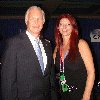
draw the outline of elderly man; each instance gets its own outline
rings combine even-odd
[[[40,35],[41,30],[45,21],[45,16],[44,11],[40,8],[36,6],[32,6],[26,11],[25,18],[25,22],[27,26],[27,30],[24,32],[18,35],[13,37],[8,40],[6,45],[5,50],[3,57],[2,66],[1,76],[2,80],[2,96],[3,100],[55,100],[53,99],[57,100],[56,96],[55,85],[55,77],[54,70],[52,66],[53,65],[52,52],[49,42],[41,38]]]

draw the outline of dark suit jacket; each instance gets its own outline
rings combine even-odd
[[[55,81],[54,70],[52,66],[53,65],[52,58],[52,51],[50,45],[50,43],[45,40],[41,38],[41,40],[43,44],[47,57],[47,65],[43,76],[39,62],[36,55],[33,47],[28,37],[25,33],[25,32],[21,34],[9,39],[6,45],[3,57],[1,74],[2,82],[1,80],[2,88],[2,96],[3,100],[57,100],[55,94],[56,96],[55,87]],[[50,95],[53,94],[53,96]]]

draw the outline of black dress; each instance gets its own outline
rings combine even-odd
[[[65,58],[64,63],[64,70],[65,78],[67,82],[66,83],[70,86],[74,86],[75,88],[76,89],[72,92],[65,92],[61,91],[60,96],[61,94],[60,98],[61,96],[61,100],[81,100],[83,96],[86,84],[87,77],[87,73],[85,65],[83,61],[79,52],[78,50],[77,57],[77,64],[76,61],[68,61],[68,57]],[[60,72],[59,68],[60,70],[60,55],[58,50],[56,54],[55,65],[56,69],[56,73],[59,73]],[[60,87],[59,84],[58,79],[57,82],[58,88]],[[91,96],[91,100],[92,100],[93,96]]]

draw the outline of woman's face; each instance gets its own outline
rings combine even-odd
[[[62,35],[63,36],[67,36],[71,35],[72,30],[72,26],[70,22],[67,18],[63,18],[60,20],[59,27],[58,28],[60,32]]]

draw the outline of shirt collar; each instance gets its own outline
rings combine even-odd
[[[33,36],[27,31],[26,32],[26,33],[30,39],[34,40],[37,39]],[[38,41],[40,41],[39,36],[38,39],[37,37]]]

